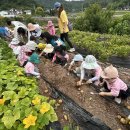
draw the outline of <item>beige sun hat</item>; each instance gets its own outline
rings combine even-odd
[[[29,23],[28,26],[29,31],[34,31],[36,29],[36,25],[35,27],[32,23]]]
[[[37,44],[33,41],[28,41],[26,45],[28,48],[28,49],[33,50],[35,50],[37,46]]]
[[[54,48],[51,44],[47,44],[44,50],[43,51],[43,52],[48,53],[52,53],[54,49]]]
[[[114,65],[111,65],[107,67],[103,70],[105,71],[102,71],[101,76],[101,77],[106,79],[117,78],[118,76],[118,70],[114,67],[112,66]]]

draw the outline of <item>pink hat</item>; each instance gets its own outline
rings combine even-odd
[[[48,21],[48,26],[47,24],[48,27],[53,26],[53,25],[52,21]]]
[[[117,78],[118,76],[118,70],[114,67],[111,65],[107,67],[106,67],[102,73],[101,72],[101,77],[107,79]]]
[[[35,27],[32,23],[29,23],[28,26],[29,31],[34,31],[36,29],[36,25]]]

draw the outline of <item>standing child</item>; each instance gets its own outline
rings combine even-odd
[[[37,77],[38,78],[40,78],[40,73],[38,71],[37,64],[41,63],[40,62],[40,60],[38,54],[37,54],[34,52],[31,56],[29,60],[25,66],[25,73],[28,75],[33,75]]]
[[[121,103],[121,99],[126,99],[128,97],[129,93],[129,91],[127,85],[119,78],[118,71],[116,68],[111,65],[106,68],[104,70],[101,74],[101,76],[104,80],[104,82],[102,84],[103,88],[100,90],[104,92],[100,92],[99,95],[104,96],[108,96],[115,97],[115,100],[118,104]]]
[[[65,50],[64,46],[60,45],[62,46],[58,46],[54,47],[55,54],[54,55],[52,61],[53,62],[57,63],[63,66],[66,64],[69,59],[69,55],[65,52]]]
[[[96,85],[100,84],[99,83],[99,81],[102,70],[100,66],[101,65],[98,65],[96,58],[92,55],[87,55],[85,59],[86,60],[82,62],[81,66],[80,70],[81,69],[80,81],[77,82],[77,86],[80,86],[82,83],[83,79],[85,79],[86,73],[88,75],[89,73],[89,77],[91,77],[86,83],[90,84],[88,83],[94,83]]]
[[[44,28],[47,29],[48,33],[49,31],[49,34],[54,36],[55,34],[55,28],[53,23],[51,22],[53,21],[48,21],[47,27]]]

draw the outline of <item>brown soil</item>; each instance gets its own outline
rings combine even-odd
[[[41,59],[41,63],[39,66],[40,72],[42,76],[46,77],[46,78],[48,81],[62,92],[68,96],[84,109],[89,112],[95,116],[100,119],[113,130],[117,130],[119,129],[123,130],[127,130],[125,126],[121,124],[117,118],[117,114],[118,115],[122,114],[122,112],[118,106],[119,105],[115,105],[115,103],[111,102],[109,102],[100,96],[98,95],[91,95],[90,92],[95,92],[94,88],[92,86],[86,85],[81,86],[81,90],[83,91],[78,91],[78,89],[76,87],[76,81],[80,80],[73,75],[74,74],[68,76],[67,74],[67,70],[59,65],[51,63],[52,62],[44,58]],[[47,85],[44,84],[46,84],[42,79],[39,81],[40,85],[40,90],[43,95],[45,94],[44,91],[46,89]],[[129,80],[129,78],[125,73],[122,77],[126,79],[127,80]],[[59,117],[61,120],[62,123],[63,121],[63,114],[60,114]],[[62,107],[62,105],[60,110],[58,110],[58,113],[63,113]]]
[[[58,103],[60,102],[58,101],[62,99],[54,99],[51,97],[51,90],[49,89],[49,85],[42,79],[40,79],[38,83],[39,83],[39,90],[41,94],[49,98],[49,100],[55,100],[56,102],[54,106],[53,106],[56,112],[58,117],[58,121],[60,122],[62,127],[67,126],[69,125],[67,124],[72,124],[74,122],[72,118],[71,118],[69,113],[64,109],[64,103],[62,102],[63,103]],[[67,117],[67,121],[64,117],[65,114]]]

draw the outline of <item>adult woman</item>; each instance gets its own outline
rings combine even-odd
[[[75,51],[75,47],[74,49],[73,46],[70,40],[69,41],[68,32],[69,32],[68,25],[68,19],[65,11],[62,4],[58,2],[57,1],[54,5],[54,7],[58,12],[58,23],[60,31],[60,37],[62,41],[66,40],[66,41],[69,45],[70,46],[70,50],[68,51],[72,52]]]

